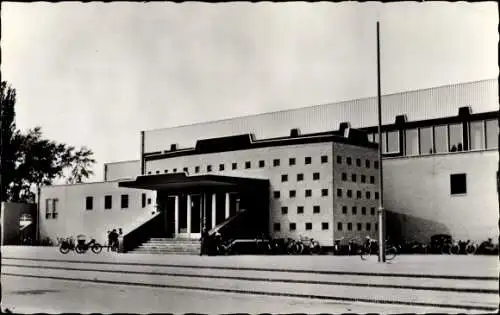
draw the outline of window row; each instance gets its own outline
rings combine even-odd
[[[360,174],[359,179],[361,183],[366,183],[367,181],[367,176],[365,175],[361,175]],[[355,173],[351,174],[351,181],[353,182],[357,182],[358,179],[357,174],[353,174]],[[342,173],[341,177],[342,179],[342,181],[348,181],[348,174],[346,173]],[[370,184],[375,184],[375,176],[369,176],[369,180]]]
[[[276,233],[277,232],[281,231],[281,224],[279,223],[274,223],[273,225],[273,229]],[[297,227],[296,223],[292,222],[290,223],[289,224],[289,229],[290,231],[294,231],[298,228]],[[321,230],[328,230],[329,228],[329,223],[327,222],[322,222],[321,225]],[[313,226],[314,225],[310,222],[306,222],[308,223],[305,223],[305,230],[312,230]]]
[[[284,215],[288,214],[288,212],[289,208],[286,206],[282,206],[281,209],[281,213]],[[313,213],[315,214],[320,213],[320,206],[318,205],[314,205],[313,208]],[[304,206],[297,206],[297,213],[299,214],[303,214],[304,212]]]
[[[272,162],[273,167],[279,167],[281,164],[281,159],[273,159]],[[320,158],[320,162],[323,164],[328,163],[328,156],[323,154]],[[258,160],[258,168],[264,168],[266,165],[266,160]],[[252,168],[252,161],[244,161],[244,168],[248,169]],[[292,166],[297,164],[296,158],[289,158],[288,165]],[[304,157],[304,164],[308,165],[312,163],[312,157]],[[227,168],[225,164],[222,163],[218,165],[218,171],[223,171]],[[234,161],[231,165],[231,170],[238,170],[238,163]],[[214,170],[213,165],[206,165],[206,172],[211,172]],[[193,170],[195,174],[201,171],[201,166],[195,166]],[[181,172],[189,172],[189,167],[184,167]],[[177,173],[179,169],[173,168],[171,173]],[[169,173],[169,169],[165,169],[163,173]],[[156,170],[156,174],[160,174],[160,170]],[[152,174],[151,170],[147,174]]]
[[[355,215],[358,213],[358,207],[356,206],[352,206],[351,211],[352,209],[352,214]],[[367,208],[365,207],[361,207],[360,210],[361,214],[363,215],[367,215]],[[346,206],[342,206],[342,212],[343,214],[347,214],[348,212],[348,207]],[[370,210],[370,215],[374,215],[376,214],[375,207],[371,207]]]
[[[120,199],[120,205],[121,209],[125,209],[129,207],[129,195],[127,194],[121,194]],[[112,207],[113,202],[112,198],[112,195],[105,195],[104,202],[104,209],[108,210],[113,208]],[[85,199],[85,209],[88,210],[93,210],[94,204],[94,198],[91,196],[87,196]],[[141,196],[141,204],[142,208],[146,208],[146,203],[151,205],[151,198],[146,198],[146,194],[144,192]]]
[[[57,219],[58,215],[57,209],[58,199],[56,198],[49,198],[45,200],[45,218],[48,219]]]
[[[339,231],[343,231],[344,227],[344,223],[340,222],[338,222],[337,225],[337,230]],[[353,223],[350,222],[345,224],[348,231],[352,231],[353,229]],[[371,231],[372,227],[372,224],[368,222],[369,223],[365,223],[365,231]],[[356,223],[356,230],[358,231],[362,231],[363,229],[363,224],[361,223]],[[378,229],[378,223],[375,223],[374,226],[374,230],[377,231]]]
[[[312,174],[312,180],[320,180],[320,176],[321,177],[319,172],[315,172],[313,173]],[[281,177],[281,182],[287,182],[289,181],[289,177],[288,174],[282,174]],[[298,173],[296,176],[296,180],[299,181],[303,181],[304,179],[304,174],[302,173]]]
[[[350,165],[354,164],[353,163],[352,157],[345,157],[345,163],[345,164]],[[344,159],[342,156],[338,155],[336,158],[337,164],[342,164]],[[356,165],[358,167],[362,167],[362,159],[358,158],[355,159]],[[365,160],[364,163],[364,167],[366,168],[370,168],[371,164],[371,161],[369,160]],[[373,166],[376,170],[379,166],[379,162],[377,161],[373,161]]]
[[[321,196],[324,197],[328,196],[329,194],[329,190],[327,189],[321,189]],[[295,190],[290,190],[289,193],[289,197],[291,198],[295,198],[297,195],[297,191]],[[305,197],[312,197],[312,189],[305,189]],[[274,191],[273,193],[273,197],[276,199],[280,198],[281,196],[281,192],[279,191]]]
[[[349,198],[353,198],[353,190],[349,189],[347,190],[346,191],[346,197]],[[362,191],[358,190],[356,192],[356,199],[362,199],[363,197],[363,195]],[[371,191],[365,191],[365,198],[368,199],[372,199],[372,195]],[[343,196],[343,190],[339,188],[338,190],[337,188],[337,197],[342,198]],[[378,191],[377,191],[375,192],[374,193],[374,199],[377,200],[378,200],[380,196]]]

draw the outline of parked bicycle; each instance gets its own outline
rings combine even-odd
[[[299,241],[298,239],[297,243],[299,247],[299,254],[317,254],[321,253],[321,247],[318,241],[314,240],[314,238],[312,238],[300,236]]]
[[[83,235],[78,235],[77,238],[77,243],[74,249],[76,253],[81,254],[86,253],[89,249],[96,254],[99,254],[102,250],[102,245],[96,242],[96,240],[92,238],[89,242],[86,242],[86,237]]]
[[[378,255],[379,251],[377,242],[375,241],[369,241],[371,242],[367,243],[359,250],[361,259],[364,260],[368,259],[370,255]],[[388,244],[386,240],[385,247],[385,258],[389,261],[395,258],[397,254],[397,249],[395,246],[389,245]]]
[[[62,254],[66,254],[73,250],[75,250],[75,244],[74,239],[73,237],[69,237],[67,238],[57,238],[59,245],[59,250]]]

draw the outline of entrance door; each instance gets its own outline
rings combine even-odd
[[[176,200],[175,196],[169,196],[167,199],[166,209],[164,213],[165,219],[165,233],[167,238],[173,238],[175,234],[175,200]]]
[[[202,200],[202,196],[200,195],[191,195],[191,214],[190,218],[191,224],[190,238],[193,239],[199,239],[201,236],[201,221],[202,205],[203,207]]]

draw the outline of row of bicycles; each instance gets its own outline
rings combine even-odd
[[[318,241],[314,240],[313,238],[301,237],[297,240],[289,238],[287,239],[273,239],[262,236],[254,239],[231,239],[226,241],[221,239],[215,239],[213,244],[207,244],[208,252],[217,255],[255,254],[277,255],[288,254],[292,255],[313,254],[319,254],[322,252],[322,248]]]
[[[84,235],[77,235],[76,242],[74,237],[61,238],[57,238],[59,250],[62,254],[68,254],[71,250],[79,254],[84,254],[90,251],[96,254],[101,253],[103,248],[105,247],[112,251],[118,251],[118,244],[112,244],[105,246],[100,244],[92,237],[88,242]]]

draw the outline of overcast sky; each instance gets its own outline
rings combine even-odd
[[[139,132],[144,130],[347,100],[376,95],[376,20],[381,22],[382,90],[384,94],[498,77],[498,12],[496,3],[396,3],[392,4],[324,3],[233,3],[221,4],[187,3],[7,3],[2,4],[2,80],[7,80],[18,91],[17,124],[22,130],[40,125],[46,137],[77,146],[86,145],[93,150],[98,161],[93,180],[102,180],[104,162],[137,159],[139,155]]]

